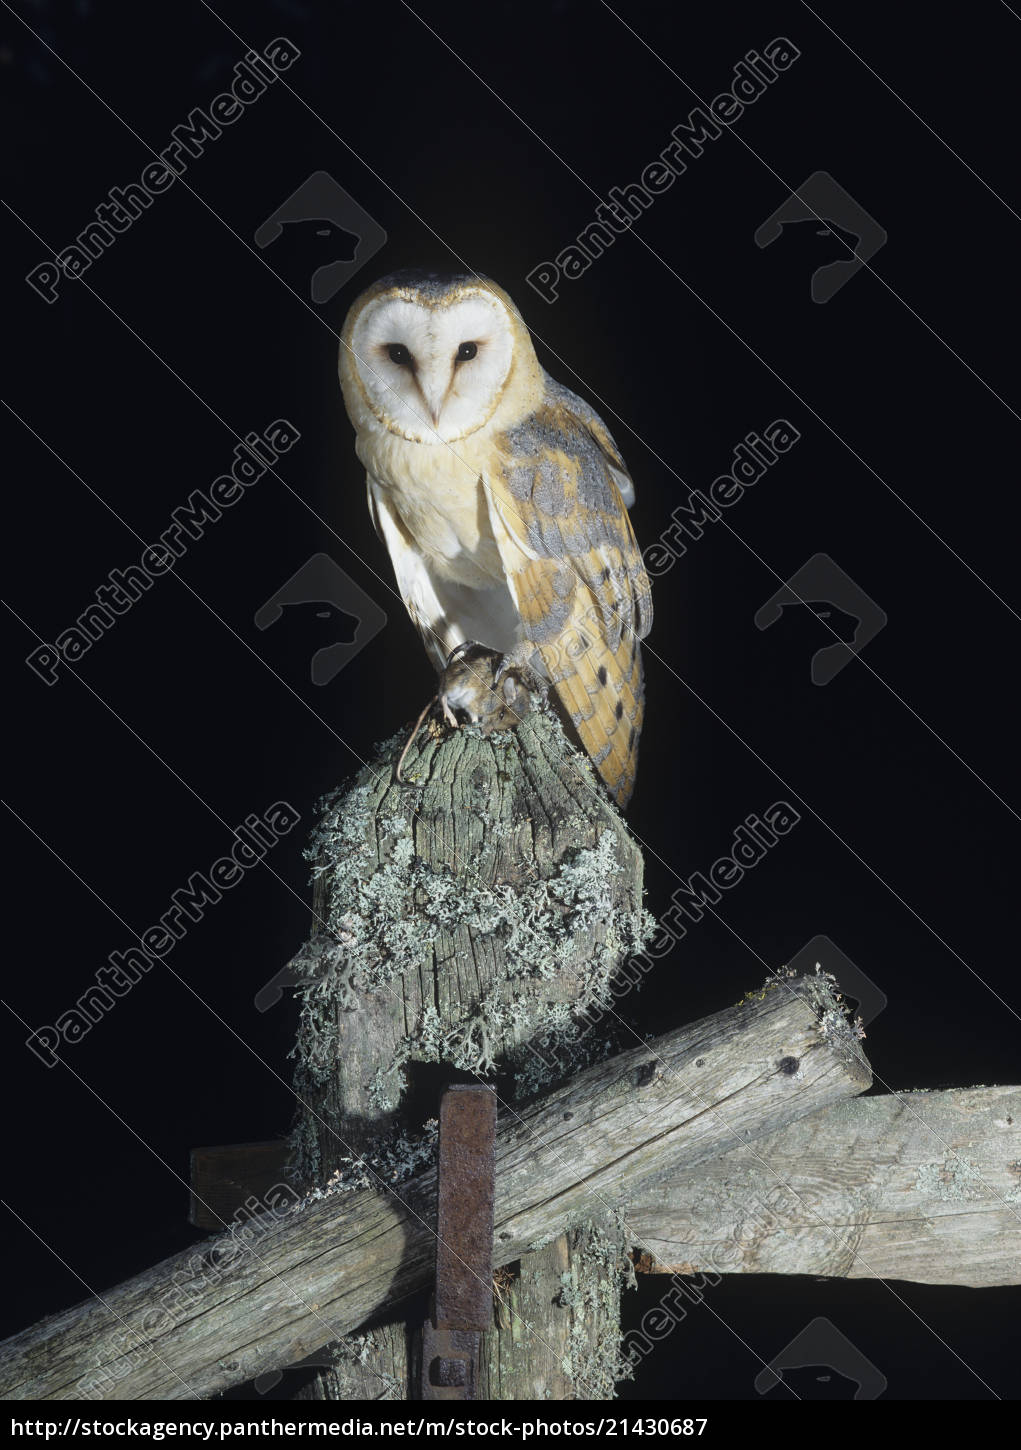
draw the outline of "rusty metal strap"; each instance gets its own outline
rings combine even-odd
[[[493,1088],[457,1085],[447,1090],[441,1102],[439,1147],[436,1291],[423,1339],[422,1399],[475,1399],[481,1333],[491,1325],[493,1308],[492,1279],[496,1097]]]

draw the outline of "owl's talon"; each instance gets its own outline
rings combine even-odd
[[[494,682],[501,687],[509,677],[514,676],[525,686],[540,687],[544,681],[544,668],[542,659],[532,644],[524,642],[502,656],[494,676]]]
[[[474,649],[482,651],[486,648],[472,640],[465,639],[451,649],[448,655],[444,666],[443,673],[450,669],[462,654]]]

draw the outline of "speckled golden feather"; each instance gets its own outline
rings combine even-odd
[[[633,790],[644,707],[643,673],[638,641],[649,631],[652,613],[648,580],[616,478],[629,485],[624,464],[606,428],[581,400],[548,378],[545,400],[532,415],[496,438],[505,466],[490,482],[495,535],[508,570],[508,581],[521,618],[522,634],[540,653],[558,699],[584,747],[616,801],[625,806]]]

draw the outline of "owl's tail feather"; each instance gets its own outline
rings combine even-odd
[[[540,651],[553,683],[553,690],[574,731],[618,806],[625,808],[633,792],[637,765],[638,743],[644,716],[644,686],[641,656],[637,637],[627,631],[616,648],[601,638],[587,636],[571,658],[557,645],[541,647]]]

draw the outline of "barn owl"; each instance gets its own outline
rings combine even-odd
[[[645,697],[638,641],[647,634],[652,615],[648,580],[628,515],[635,491],[607,426],[583,400],[552,379],[540,366],[529,334],[508,294],[487,278],[403,271],[381,279],[353,303],[342,331],[339,370],[345,405],[356,432],[356,452],[366,468],[370,513],[390,556],[403,602],[441,676],[459,658],[458,685],[444,696],[469,720],[481,717],[480,691],[466,688],[474,644],[503,657],[499,669],[484,680],[485,693],[520,668],[547,687],[617,803],[625,806],[633,788]]]

